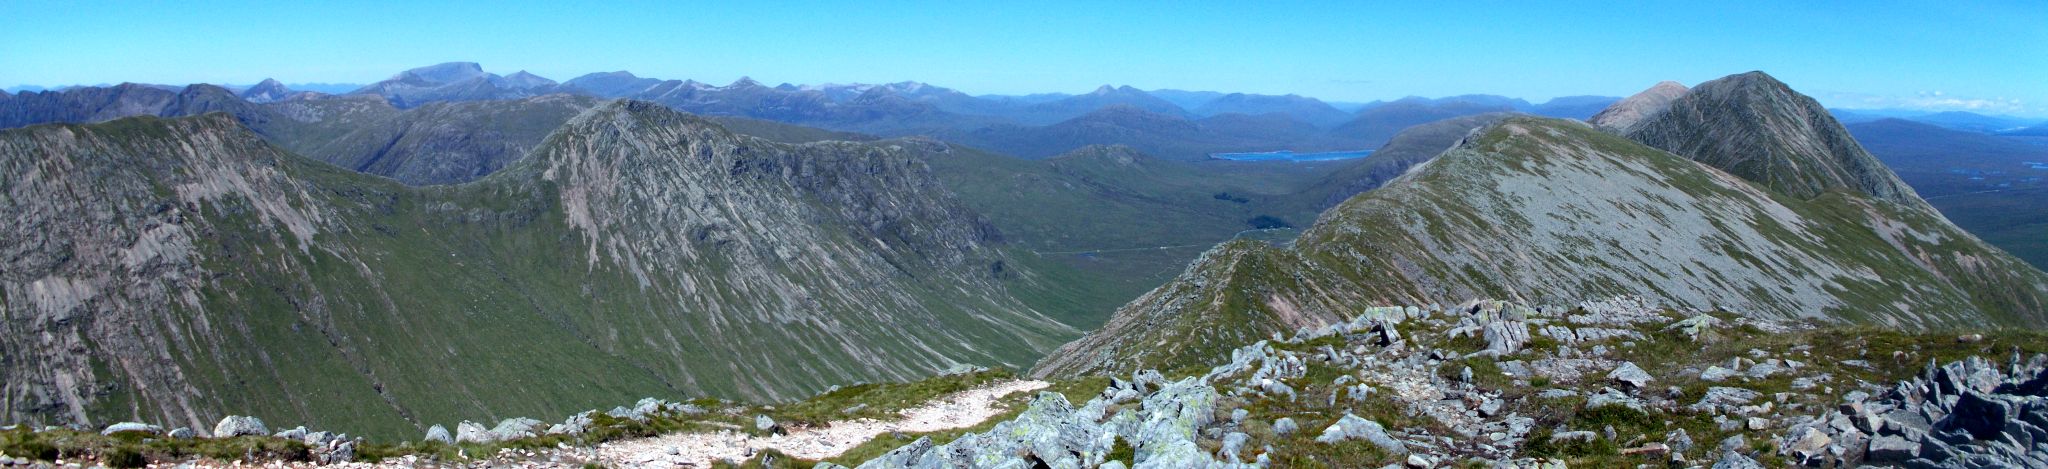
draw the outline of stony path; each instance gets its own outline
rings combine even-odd
[[[1005,381],[951,395],[920,407],[904,410],[903,418],[893,421],[878,421],[869,419],[835,422],[825,427],[798,429],[786,435],[760,437],[727,431],[716,433],[686,433],[603,444],[598,449],[598,460],[605,464],[621,467],[707,467],[715,460],[742,460],[762,450],[773,449],[794,457],[815,460],[837,456],[880,435],[892,432],[913,433],[937,431],[973,427],[1003,411],[995,405],[999,398],[1015,393],[1032,391],[1049,387],[1049,382],[1030,380],[1026,381]]]

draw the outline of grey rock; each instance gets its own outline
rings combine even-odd
[[[465,420],[459,423],[456,430],[455,441],[459,443],[491,443],[497,441],[496,435],[478,423]]]
[[[1241,457],[1240,453],[1243,447],[1249,440],[1249,435],[1241,432],[1232,432],[1223,437],[1221,443],[1221,450],[1225,459],[1232,462],[1237,462],[1241,461]]]
[[[1742,434],[1737,434],[1723,439],[1717,446],[1718,450],[1722,452],[1738,451],[1746,449],[1748,445],[1746,438]]]
[[[1912,459],[1920,453],[1920,444],[1912,442],[1898,436],[1887,436],[1874,437],[1870,440],[1865,453],[1866,457],[1869,461],[1882,462],[1902,462]]]
[[[308,429],[302,425],[294,428],[283,430],[275,433],[272,436],[283,439],[292,440],[301,440],[308,434]]]
[[[194,431],[187,427],[178,427],[167,432],[166,436],[170,438],[179,439],[189,439],[195,437]]]
[[[1949,416],[1936,426],[1940,429],[1957,429],[1965,431],[1977,439],[1984,440],[1996,439],[2005,429],[2007,423],[2015,416],[2011,404],[2002,400],[1991,398],[1974,391],[1965,391],[1958,399]]]
[[[1610,379],[1625,384],[1634,389],[1644,389],[1653,379],[1647,372],[1632,362],[1624,362],[1606,376]]]
[[[1687,432],[1683,428],[1667,433],[1665,443],[1674,453],[1683,453],[1689,451],[1693,448],[1695,443]]]
[[[1550,442],[1589,442],[1596,441],[1600,436],[1594,432],[1590,431],[1566,431],[1564,432],[1555,432],[1550,438]]]
[[[1750,458],[1734,451],[1728,451],[1723,453],[1719,460],[1711,467],[1714,469],[1767,469],[1765,466]]]
[[[241,416],[231,416],[223,418],[215,427],[212,435],[217,438],[223,438],[241,436],[265,436],[269,434],[268,429],[261,420],[255,417]]]
[[[1717,366],[1710,366],[1704,371],[1700,373],[1700,380],[1716,382],[1723,381],[1738,375],[1737,371]]]
[[[781,432],[779,425],[771,418],[765,415],[756,415],[754,427],[759,431],[777,433]]]
[[[1405,444],[1387,434],[1384,428],[1376,422],[1348,413],[1327,429],[1315,440],[1324,443],[1333,443],[1342,441],[1363,439],[1393,454],[1404,454],[1408,451]]]
[[[589,428],[593,423],[593,419],[594,411],[586,411],[568,417],[563,423],[552,425],[546,433],[552,435],[576,435],[581,434]]]
[[[537,435],[537,428],[544,423],[530,418],[509,418],[503,420],[489,432],[493,434],[494,441],[504,441],[535,436]]]
[[[146,424],[138,422],[122,422],[108,426],[100,432],[103,435],[112,435],[116,433],[129,432],[138,432],[150,435],[156,435],[162,433],[162,428],[159,426]]]
[[[434,424],[426,432],[423,441],[432,442],[438,442],[446,444],[451,444],[455,442],[446,428],[438,424]]]
[[[1286,436],[1298,430],[1298,424],[1291,418],[1284,417],[1274,421],[1272,425],[1272,429],[1277,435]]]
[[[1789,440],[1790,444],[1786,446],[1787,451],[1802,461],[1813,461],[1827,456],[1827,449],[1835,440],[1824,432],[1812,427],[1807,427],[1797,433]]]

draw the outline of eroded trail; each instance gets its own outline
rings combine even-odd
[[[1011,394],[1048,388],[1049,383],[1035,380],[998,382],[947,396],[919,407],[904,410],[900,419],[889,421],[866,419],[833,422],[827,426],[799,429],[784,435],[760,437],[729,431],[714,433],[685,433],[603,444],[597,450],[598,459],[605,464],[622,467],[707,467],[715,460],[742,460],[762,450],[773,449],[794,457],[815,460],[837,456],[880,435],[891,432],[914,433],[966,428],[980,424],[1004,410],[995,406],[999,399]]]

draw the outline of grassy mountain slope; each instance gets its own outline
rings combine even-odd
[[[52,125],[0,132],[1,215],[10,221],[1,287],[10,421],[99,423],[132,419],[203,428],[229,410],[283,424],[305,423],[391,438],[410,438],[429,424],[520,415],[552,416],[652,395],[783,399],[850,382],[914,377],[963,363],[1020,367],[1077,332],[1037,312],[1009,291],[1055,292],[1022,262],[1008,262],[993,228],[950,197],[923,163],[933,148],[897,143],[784,145],[732,134],[704,121],[643,103],[609,103],[582,115],[516,165],[473,184],[412,188],[290,155],[221,114],[179,119],[135,118],[94,125]]]
[[[1570,121],[1515,117],[1495,125],[1384,187],[1358,196],[1327,212],[1290,250],[1238,242],[1218,247],[1176,280],[1118,311],[1107,326],[1049,356],[1033,373],[1061,375],[1151,367],[1172,368],[1217,362],[1221,352],[1255,338],[1355,316],[1368,306],[1509,298],[1539,305],[1626,294],[1686,308],[1722,309],[1778,318],[1818,318],[1925,328],[1972,323],[2036,327],[2047,323],[2048,277],[1948,226],[1937,215],[1840,191],[1809,200],[1780,194],[1725,172]]]

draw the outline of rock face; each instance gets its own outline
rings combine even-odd
[[[1920,204],[1902,204],[1843,190],[1810,200],[1774,191],[1767,176],[1755,180],[1568,121],[1515,116],[1490,126],[1382,188],[1359,195],[1328,211],[1288,250],[1250,242],[1226,243],[1206,253],[1177,278],[1120,309],[1102,329],[1057,351],[1033,371],[1043,376],[1218,363],[1233,345],[1366,314],[1366,304],[1424,304],[1458,298],[1504,298],[1532,304],[1560,304],[1583,298],[1642,295],[1653,303],[1693,310],[1722,309],[1759,317],[1858,321],[1902,327],[2003,324],[2036,327],[2048,321],[2048,275],[1970,236]],[[1782,84],[1756,79],[1731,79],[1704,87],[1703,96],[1774,94]],[[1697,135],[1721,135],[1713,126],[1752,127],[1755,123],[1663,118],[1645,129],[1676,136],[1680,121],[1711,128],[1686,131]],[[1683,104],[1693,109],[1756,105],[1755,100],[1691,100]],[[1812,134],[1804,120],[1792,128],[1778,133]],[[1761,110],[1727,110],[1717,114],[1750,115]],[[1877,166],[1873,179],[1896,179]]]
[[[1655,115],[1662,112],[1674,102],[1687,93],[1688,88],[1678,82],[1664,81],[1609,106],[1592,117],[1588,121],[1601,128],[1621,133],[1625,133]]]
[[[999,235],[934,181],[922,159],[951,150],[929,142],[778,144],[731,134],[709,123],[649,104],[620,102],[589,110],[515,166],[473,184],[413,189],[285,154],[224,113],[185,119],[136,118],[95,125],[55,125],[0,132],[0,220],[0,310],[0,355],[6,356],[9,421],[88,423],[134,418],[197,427],[227,411],[354,429],[377,438],[409,438],[421,431],[411,421],[452,421],[481,413],[556,416],[629,396],[689,394],[768,399],[812,393],[832,384],[909,378],[962,364],[1021,367],[1078,332],[1033,310],[1008,293],[1009,284],[1033,278],[1029,270],[1006,261]],[[338,395],[310,400],[287,391],[316,382]],[[134,407],[100,408],[110,398]]]

